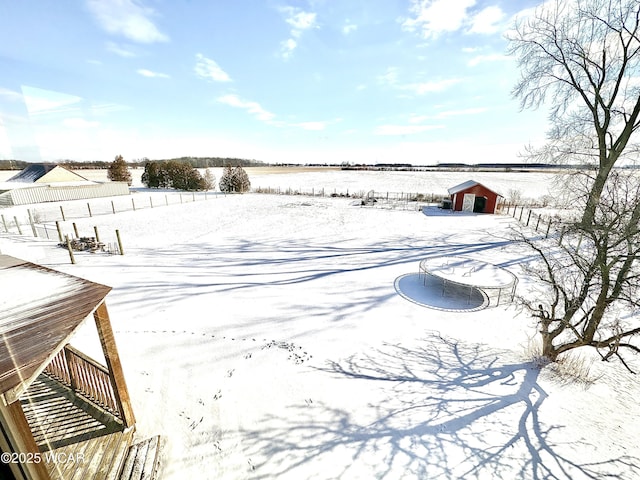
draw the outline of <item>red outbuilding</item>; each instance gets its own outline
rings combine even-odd
[[[495,213],[498,203],[498,198],[503,196],[473,180],[468,181],[448,189],[451,200],[451,208],[455,211],[463,211],[481,213]]]

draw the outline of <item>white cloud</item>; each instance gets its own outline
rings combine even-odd
[[[210,79],[219,82],[229,82],[232,80],[229,76],[214,60],[207,58],[201,54],[197,54],[196,57],[197,61],[194,70],[197,76],[204,79]]]
[[[243,99],[234,94],[229,94],[217,98],[217,101],[223,104],[236,108],[244,109],[259,120],[269,123],[275,118],[275,115],[261,107],[259,103]]]
[[[463,116],[474,115],[486,112],[489,109],[485,107],[478,107],[474,108],[470,108],[458,110],[454,110],[444,111],[437,114],[435,118],[446,118],[456,116]]]
[[[347,35],[357,30],[358,29],[358,25],[354,24],[347,20],[345,24],[342,28],[342,30],[343,34]]]
[[[500,22],[505,18],[505,13],[497,6],[490,6],[480,11],[472,20],[471,28],[467,31],[470,33],[491,34],[499,32],[501,28]]]
[[[121,35],[133,41],[146,44],[169,41],[169,37],[161,32],[151,20],[155,13],[153,9],[133,0],[87,0],[87,6],[102,28],[112,35]]]
[[[151,71],[146,69],[139,69],[138,68],[137,73],[143,76],[151,78],[169,78],[171,77],[167,74],[156,72]]]
[[[456,78],[444,79],[432,81],[405,83],[401,83],[399,79],[399,70],[395,67],[388,67],[385,73],[378,76],[377,80],[379,84],[392,87],[393,88],[401,91],[413,93],[417,95],[423,95],[427,93],[441,92],[461,82],[463,80]]]
[[[132,51],[113,42],[107,42],[106,47],[107,51],[108,51],[124,58],[130,58],[138,56]]]
[[[436,38],[441,34],[445,32],[452,32],[460,30],[468,19],[468,15],[467,10],[476,4],[476,0],[412,0],[410,10],[412,16],[404,20],[402,24],[403,29],[412,32],[418,32],[424,39]]]
[[[478,55],[468,61],[468,66],[474,67],[480,64],[489,62],[502,61],[508,60],[510,58],[502,54],[495,53],[497,54]]]
[[[282,10],[287,16],[285,20],[292,28],[292,35],[297,37],[305,30],[311,28],[315,25],[316,17],[316,13],[309,12],[305,12],[294,7],[283,7]]]
[[[398,78],[398,69],[395,67],[388,67],[385,73],[377,77],[378,82],[384,85],[393,85],[397,84]]]
[[[293,52],[297,46],[297,41],[292,38],[287,39],[281,42],[281,56],[285,59],[286,59],[290,58],[293,53]]]
[[[397,88],[404,91],[409,91],[419,95],[423,95],[427,93],[441,92],[461,82],[461,80],[456,78],[446,79],[435,81],[419,82],[400,85],[397,85]]]
[[[432,130],[444,128],[442,125],[383,125],[377,127],[374,132],[376,135],[389,136],[393,136],[410,135]]]
[[[308,122],[303,122],[291,125],[299,127],[305,130],[316,131],[320,131],[325,130],[327,126],[332,122],[326,121],[310,121]]]
[[[292,27],[290,32],[291,38],[288,39],[281,42],[281,54],[284,59],[290,58],[299,43],[297,41],[305,31],[316,27],[316,13],[304,11],[296,7],[286,6],[279,9],[285,16],[285,22]]]

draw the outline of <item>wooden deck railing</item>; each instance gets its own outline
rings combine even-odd
[[[83,396],[116,416],[121,417],[116,398],[111,384],[108,369],[78,350],[67,344],[52,360],[44,371],[49,375],[72,389],[75,393]]]

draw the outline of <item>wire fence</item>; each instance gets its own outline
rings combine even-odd
[[[561,246],[568,237],[568,224],[557,215],[544,215],[535,211],[531,208],[527,206],[510,205],[506,204],[502,206],[502,213],[513,217],[525,226],[530,228],[536,232],[543,234],[545,238],[555,238]],[[579,234],[577,238],[571,239],[577,243],[573,246],[577,251],[580,247],[582,242],[582,238]]]
[[[427,203],[438,203],[449,196],[440,194],[430,193],[408,192],[377,191],[371,190],[351,190],[347,189],[339,190],[335,188],[331,189],[322,187],[320,188],[264,187],[259,186],[252,189],[253,193],[280,195],[295,195],[315,197],[350,198],[356,200],[360,200],[360,205],[369,207],[386,208],[408,210],[420,210]]]
[[[119,197],[94,199],[88,202],[80,201],[71,201],[62,203],[40,204],[27,208],[14,208],[6,211],[12,213],[0,213],[0,233],[23,235],[63,242],[67,236],[71,238],[77,238],[81,237],[73,220],[82,219],[155,208],[210,200],[224,196],[224,193],[200,192],[175,192],[159,193],[155,192],[149,195],[136,194]]]

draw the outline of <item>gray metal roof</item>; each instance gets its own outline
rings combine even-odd
[[[48,363],[55,354],[67,343],[70,336],[102,302],[112,288],[5,255],[0,255],[0,391],[10,403]],[[12,391],[13,395],[4,395]]]

